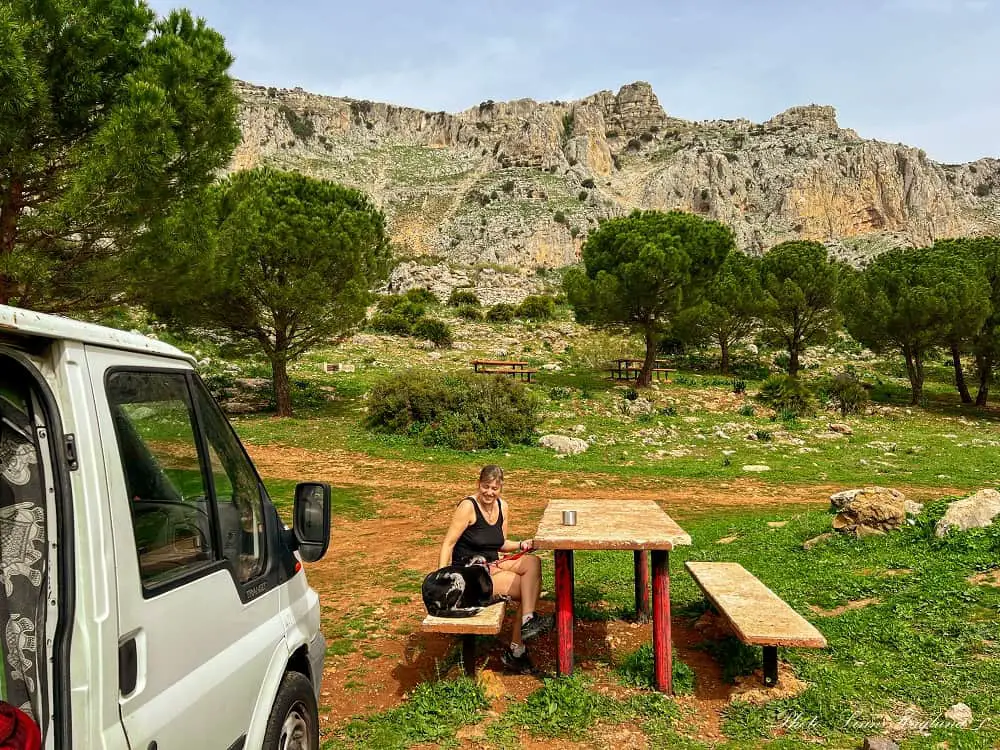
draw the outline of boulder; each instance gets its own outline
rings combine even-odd
[[[651,401],[641,398],[630,401],[626,399],[624,409],[629,416],[635,416],[654,413],[654,405]]]
[[[963,531],[973,528],[982,528],[991,526],[996,516],[1000,514],[1000,492],[993,489],[984,489],[966,498],[950,503],[944,515],[937,523],[935,527],[935,535],[939,537],[945,536],[952,530]]]
[[[864,489],[844,491],[831,496],[831,503],[834,509],[840,509],[832,523],[834,530],[860,537],[883,533],[900,527],[906,520],[905,499],[903,494],[895,490],[878,487],[869,487]]]
[[[897,490],[878,486],[870,486],[868,487],[845,490],[836,493],[830,496],[831,510],[836,511],[842,510],[854,500],[856,496],[862,493],[869,494],[877,493],[881,495],[886,492],[901,503],[905,502],[905,495]]]
[[[579,438],[555,434],[549,434],[541,437],[539,440],[540,445],[554,450],[557,454],[566,455],[575,455],[586,451],[589,446],[587,442]]]
[[[849,425],[841,423],[832,423],[828,425],[828,429],[832,432],[847,435],[853,435],[853,429]]]

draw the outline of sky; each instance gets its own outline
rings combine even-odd
[[[922,147],[932,159],[952,164],[1000,154],[1000,0],[641,0],[621,1],[561,0],[355,0],[350,3],[322,0],[146,0],[160,14],[185,6],[223,34],[235,61],[230,73],[253,83],[411,106],[431,111],[459,112],[489,99],[572,100],[638,80],[649,81],[668,115],[691,120],[747,118],[759,123],[791,106],[814,103],[834,105],[841,127],[853,128],[863,137]]]

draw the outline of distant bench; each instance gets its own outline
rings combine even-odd
[[[501,374],[513,377],[517,377],[530,383],[533,374],[537,373],[537,369],[527,367],[528,363],[523,361],[499,360],[474,360],[470,363],[474,366],[474,372],[486,374]]]
[[[747,645],[763,646],[763,673],[765,686],[771,687],[777,684],[777,647],[825,648],[828,642],[819,631],[772,591],[736,562],[702,562],[688,561],[685,566],[710,603],[730,624],[737,638]]]
[[[421,628],[423,632],[453,634],[462,636],[462,656],[466,674],[472,677],[475,673],[476,651],[476,635],[496,635],[500,632],[504,617],[506,602],[502,601],[484,608],[477,616],[464,618],[445,618],[428,615],[424,618]]]
[[[643,360],[627,358],[613,360],[610,370],[611,378],[615,380],[636,380],[642,370]],[[657,379],[663,379],[669,381],[669,373],[676,372],[676,369],[666,367],[666,360],[655,360],[652,370],[652,375]]]

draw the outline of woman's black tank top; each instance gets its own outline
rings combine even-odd
[[[504,542],[502,502],[498,498],[498,517],[496,523],[492,525],[487,522],[475,498],[471,497],[463,498],[462,502],[468,501],[472,502],[476,516],[475,522],[466,528],[456,543],[452,553],[452,564],[461,565],[465,563],[473,556],[481,555],[489,561],[496,561],[499,557],[499,551]]]

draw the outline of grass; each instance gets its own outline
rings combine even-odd
[[[429,682],[420,684],[407,701],[398,707],[373,717],[351,721],[336,738],[323,743],[323,748],[381,748],[388,750],[401,750],[417,743],[437,743],[440,747],[454,746],[455,731],[462,726],[476,721],[488,705],[482,691],[475,682],[466,677],[457,680]]]
[[[828,650],[779,649],[779,658],[810,686],[800,696],[757,706],[735,703],[725,713],[726,748],[813,746],[818,737],[827,747],[857,747],[863,737],[883,733],[882,716],[909,715],[926,724],[927,736],[913,735],[902,747],[930,748],[943,741],[960,748],[991,748],[1000,743],[1000,645],[1000,589],[970,584],[967,577],[995,567],[1000,556],[1000,528],[981,529],[937,540],[931,529],[948,501],[930,503],[918,522],[885,536],[860,539],[838,536],[806,552],[801,542],[829,529],[831,515],[823,512],[796,511],[714,514],[683,519],[695,543],[672,552],[671,600],[675,613],[694,619],[705,609],[701,593],[681,567],[685,559],[738,561],[820,629],[829,642]],[[628,698],[613,698],[580,673],[572,677],[547,679],[527,700],[511,702],[507,711],[485,730],[488,743],[499,748],[516,748],[522,732],[537,738],[560,737],[589,743],[601,723],[641,726],[653,746],[701,747],[686,734],[675,702],[645,690]],[[631,606],[631,556],[609,552],[579,552],[575,562],[578,599],[591,604],[601,599],[622,612]],[[414,726],[392,730],[409,742],[446,742],[453,733],[426,739],[421,729],[440,708],[422,702],[352,723],[344,736],[389,743],[375,729],[404,719]],[[645,686],[651,681],[651,657],[647,645],[614,666],[623,684]],[[742,672],[759,664],[760,651],[742,646],[716,648],[717,657]],[[975,724],[963,730],[940,718],[948,707],[961,701],[972,707]],[[697,678],[677,659],[673,676],[680,692],[692,690]],[[834,616],[816,615],[811,606],[827,610],[861,599],[874,599],[875,603]],[[435,683],[425,691],[461,690]],[[723,536],[737,536],[731,544],[715,544]],[[784,527],[769,527],[767,521],[788,521]],[[407,747],[391,743],[364,747]],[[779,729],[784,738],[768,742]]]

